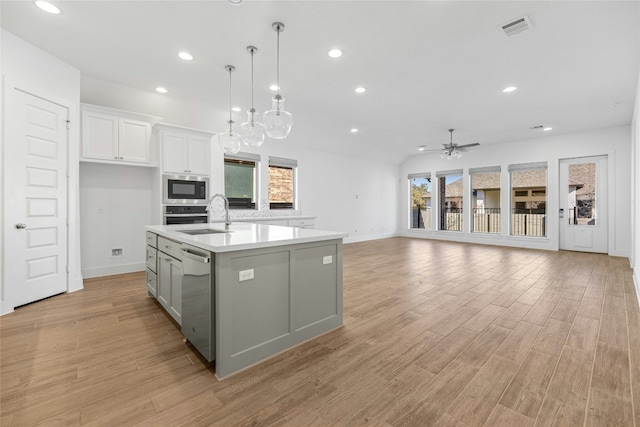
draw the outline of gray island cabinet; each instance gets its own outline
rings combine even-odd
[[[202,224],[155,226],[147,226],[147,243],[156,242],[171,246],[172,271],[178,272],[162,290],[163,278],[156,275],[164,256],[160,246],[147,248],[147,286],[150,296],[157,298],[170,315],[181,325],[183,334],[208,361],[215,361],[216,376],[222,378],[342,325],[342,243],[345,233],[250,223],[232,223],[227,230],[223,224]],[[191,265],[196,258],[202,260],[200,273],[193,273]],[[157,253],[157,269],[151,270],[150,254]],[[179,297],[181,308],[177,307]]]

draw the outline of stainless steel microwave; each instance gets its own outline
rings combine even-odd
[[[174,175],[163,175],[163,204],[207,204],[209,199],[209,178],[200,176]]]

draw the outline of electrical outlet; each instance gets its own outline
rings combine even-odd
[[[111,251],[111,257],[122,257],[123,255],[123,248],[112,248]]]
[[[331,264],[332,262],[332,256],[330,255],[328,256],[323,256],[323,265]]]
[[[239,281],[241,282],[249,280],[254,279],[254,269],[247,269],[249,270],[245,270],[239,271]]]

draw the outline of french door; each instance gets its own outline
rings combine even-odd
[[[607,156],[560,159],[560,213],[560,249],[585,252],[608,253],[608,220],[607,181]]]

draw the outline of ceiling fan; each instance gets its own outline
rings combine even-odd
[[[443,144],[444,148],[440,155],[441,158],[445,158],[449,160],[453,158],[459,158],[462,156],[462,152],[469,151],[473,151],[469,148],[481,145],[479,143],[475,143],[460,145],[453,143],[452,138],[453,133],[454,129],[449,129],[450,135],[450,142],[447,144]],[[423,152],[430,152],[441,151],[441,149],[432,149],[428,150],[424,149],[424,146],[422,146],[418,149]]]

